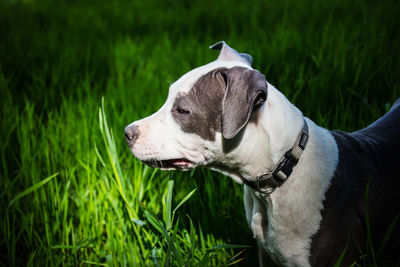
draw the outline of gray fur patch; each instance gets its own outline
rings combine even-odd
[[[265,102],[267,95],[267,85],[264,75],[257,71],[248,69],[241,67],[234,67],[229,69],[225,68],[218,68],[204,75],[196,82],[188,93],[180,95],[175,99],[171,112],[174,118],[181,127],[184,132],[190,133],[194,133],[206,140],[215,141],[215,132],[222,132],[224,138],[229,139],[233,138],[248,122],[251,115],[255,107]]]
[[[214,141],[216,132],[221,132],[221,124],[222,102],[225,92],[226,85],[223,71],[226,68],[218,68],[204,75],[196,82],[188,93],[179,95],[175,100],[171,111],[174,118],[184,132],[197,134],[205,140]]]

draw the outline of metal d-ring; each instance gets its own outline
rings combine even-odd
[[[256,183],[258,192],[260,192],[262,194],[270,194],[275,191],[275,189],[279,186],[276,184],[270,188],[266,190],[261,189],[259,184],[261,179],[258,178]]]

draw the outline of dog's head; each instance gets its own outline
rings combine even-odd
[[[238,167],[236,161],[244,163],[246,158],[251,158],[252,146],[257,146],[257,138],[255,133],[257,125],[257,114],[267,98],[267,83],[264,76],[258,71],[251,68],[252,59],[250,55],[238,53],[223,42],[219,42],[209,48],[221,50],[217,60],[188,72],[170,86],[168,97],[164,105],[154,114],[141,120],[133,122],[125,128],[126,139],[131,150],[136,157],[151,166],[163,169],[189,169],[199,166],[209,166],[223,171]],[[247,140],[245,145],[240,144]]]

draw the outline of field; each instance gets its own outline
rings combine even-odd
[[[257,266],[257,251],[255,242],[245,220],[242,199],[242,187],[225,176],[203,169],[187,172],[164,172],[144,166],[132,156],[124,140],[124,127],[131,122],[155,112],[165,100],[169,85],[187,71],[216,59],[218,53],[207,48],[221,39],[239,51],[251,54],[254,59],[253,67],[259,70],[312,120],[323,127],[351,131],[367,125],[385,113],[400,95],[400,5],[398,1],[315,1],[309,0],[289,1],[191,1],[177,0],[155,1],[90,1],[10,0],[0,2],[0,131],[1,135],[0,204],[0,266],[56,266],[60,265],[141,266],[218,266],[232,264]],[[356,265],[380,265],[381,259],[373,252],[379,244],[374,245]]]

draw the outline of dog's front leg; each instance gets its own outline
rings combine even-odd
[[[246,218],[255,238],[257,239],[258,247],[259,262],[259,266],[276,266],[273,262],[262,244],[265,240],[267,231],[268,223],[268,219],[266,209],[261,200],[255,196],[253,190],[246,186],[244,188],[244,202]]]

